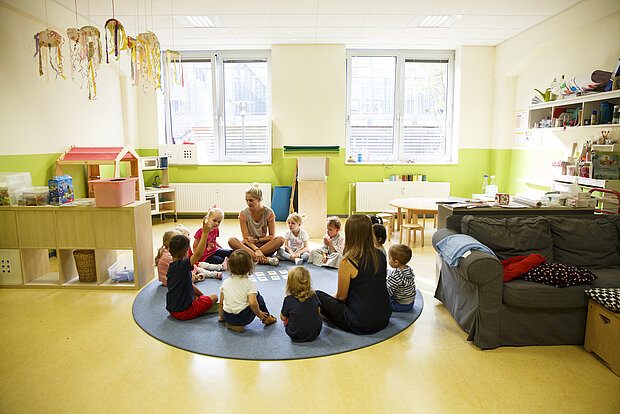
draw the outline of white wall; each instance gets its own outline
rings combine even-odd
[[[126,79],[116,62],[108,64],[102,63],[97,76],[97,100],[89,102],[87,86],[81,87],[71,80],[69,46],[67,40],[62,49],[65,79],[55,79],[55,72],[50,71],[48,76],[40,77],[38,73],[38,59],[34,57],[34,34],[44,29],[46,23],[5,3],[0,4],[0,154],[8,155],[64,152],[70,145],[93,146],[123,146],[126,140],[135,141],[137,127],[127,118],[134,116],[136,106],[123,102],[123,96],[130,97],[131,93],[126,91]],[[75,15],[53,1],[48,3],[50,29],[57,31],[66,38],[66,28],[75,26]],[[44,3],[38,2],[39,7]]]
[[[459,148],[468,149],[491,148],[492,142],[492,129],[494,84],[493,80],[495,59],[495,47],[462,47],[457,54],[456,64],[457,78],[455,105],[459,137]]]
[[[346,50],[344,45],[274,45],[271,53],[272,75],[272,98],[274,147],[281,147],[285,145],[338,145],[344,149],[345,143],[346,66]]]
[[[526,109],[535,93],[534,88],[545,90],[554,78],[559,79],[563,73],[568,79],[585,74],[597,69],[612,71],[620,55],[620,0],[586,0],[551,18],[523,33],[501,44],[496,48],[495,79],[496,90],[503,92],[495,94],[494,115],[494,147],[499,148],[514,148],[514,115],[516,110]],[[594,129],[555,133],[551,131],[545,131],[540,140],[544,149],[564,151],[576,140],[580,143],[600,133]]]

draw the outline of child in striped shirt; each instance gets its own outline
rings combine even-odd
[[[412,269],[407,264],[410,260],[412,256],[412,251],[406,244],[395,244],[390,247],[388,252],[389,256],[388,264],[395,269],[388,275],[386,280],[388,293],[390,297],[391,310],[399,312],[409,311],[413,308],[416,292],[414,276]]]

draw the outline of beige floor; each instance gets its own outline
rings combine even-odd
[[[425,248],[415,247],[412,264],[425,304],[422,314],[413,326],[385,342],[353,352],[316,359],[278,362],[257,362],[220,359],[197,355],[173,348],[148,336],[132,321],[131,306],[136,293],[123,292],[75,291],[56,289],[0,289],[1,328],[0,333],[0,413],[33,413],[66,412],[70,413],[251,412],[277,413],[281,412],[446,413],[620,413],[620,380],[598,360],[579,346],[501,348],[494,350],[481,351],[466,341],[466,335],[434,297],[434,252],[430,242],[432,231],[428,228]],[[238,232],[236,220],[226,219],[222,229],[222,241]],[[157,246],[164,230],[173,225],[170,219],[165,225],[154,219],[153,237]],[[198,227],[199,220],[182,220],[192,231]],[[278,230],[284,230],[284,223],[278,223]]]

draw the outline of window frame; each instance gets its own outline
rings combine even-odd
[[[346,91],[345,148],[345,163],[350,164],[409,164],[413,161],[398,156],[403,153],[404,141],[404,126],[405,86],[405,65],[408,60],[448,60],[447,78],[445,152],[442,157],[432,160],[427,159],[413,160],[414,164],[423,165],[454,164],[458,163],[458,137],[455,130],[455,104],[454,100],[455,94],[455,50],[413,50],[395,49],[391,50],[385,49],[348,49],[346,59]],[[351,127],[350,123],[352,91],[351,87],[352,81],[352,57],[396,57],[394,96],[394,109],[393,120],[394,142],[391,160],[379,161],[375,160],[358,162],[351,150]]]
[[[181,51],[182,62],[210,62],[212,82],[212,95],[214,143],[217,160],[206,160],[198,155],[198,165],[272,165],[273,140],[272,125],[273,118],[272,107],[272,88],[271,51],[267,49],[262,50],[225,50],[203,51]],[[249,157],[244,160],[235,160],[226,157],[225,141],[226,137],[225,132],[226,128],[225,121],[225,97],[224,62],[231,60],[252,60],[265,61],[267,66],[267,76],[268,86],[266,91],[267,119],[267,134],[266,141],[269,145],[266,149],[267,155],[263,160],[255,157]],[[172,144],[172,114],[168,88],[168,78],[162,82],[162,88],[159,101],[160,113],[164,115],[160,119],[160,125],[159,144]],[[163,77],[167,72],[167,64],[164,53],[162,51],[162,61],[164,63],[162,70]]]

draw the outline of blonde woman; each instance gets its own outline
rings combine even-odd
[[[306,268],[299,266],[295,266],[289,270],[286,287],[286,296],[284,300],[281,312],[280,317],[284,322],[286,334],[295,342],[308,342],[314,340],[320,334],[322,327],[322,321],[319,314],[320,310],[320,304],[316,294],[312,288],[310,273]]]
[[[387,263],[385,256],[381,251],[375,248],[371,220],[365,215],[357,214],[349,217],[345,224],[345,233],[346,237],[343,257],[338,268],[338,285],[336,294],[333,296],[321,291],[316,292],[321,305],[321,314],[331,321],[341,329],[359,334],[368,334],[380,331],[388,325],[392,310],[386,285]]]
[[[257,183],[255,183],[245,191],[245,198],[247,207],[239,213],[239,220],[242,236],[242,240],[233,237],[228,240],[229,247],[234,250],[242,249],[247,251],[251,256],[254,261],[260,264],[269,264],[275,266],[279,265],[279,260],[275,257],[271,257],[284,243],[283,237],[276,237],[275,214],[270,208],[262,205],[262,192]]]

